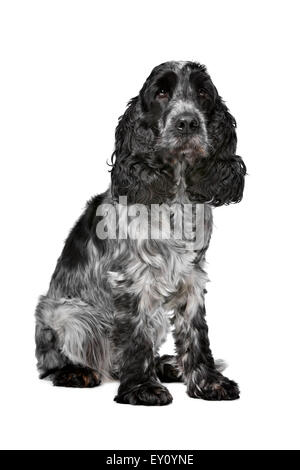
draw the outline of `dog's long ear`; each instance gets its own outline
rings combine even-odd
[[[117,200],[119,196],[127,196],[129,203],[159,203],[169,197],[170,197],[172,181],[167,168],[166,169],[159,157],[154,155],[151,151],[151,147],[153,140],[153,132],[143,119],[143,112],[141,108],[140,97],[136,97],[129,102],[128,107],[124,114],[119,120],[115,134],[115,150],[112,157],[111,184],[111,190],[113,198]]]
[[[246,167],[241,157],[236,155],[236,150],[237,140],[235,128],[236,124],[234,117],[230,114],[222,99],[218,96],[216,104],[208,121],[208,133],[210,140],[211,154],[206,158],[201,159],[193,169],[190,169],[187,175],[188,190],[192,199],[202,202],[208,202],[212,205],[217,206],[238,202],[242,199],[244,187],[244,180],[246,173]]]
[[[136,97],[131,99],[125,112],[119,119],[115,134],[115,149],[112,158],[111,183],[112,196],[116,198],[120,195],[126,195],[132,183],[132,178],[130,175],[130,168],[128,164],[128,161],[133,152],[133,148],[135,145],[135,124],[136,118],[138,97]]]
[[[115,158],[121,157],[123,155],[129,155],[132,151],[134,143],[133,141],[135,128],[136,112],[138,97],[133,97],[129,102],[127,108],[125,112],[119,119],[118,124],[116,128],[115,135],[115,153],[114,151]]]

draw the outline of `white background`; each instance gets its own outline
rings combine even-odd
[[[299,211],[299,42],[297,1],[181,1],[175,0],[129,1],[10,1],[0,2],[0,101],[1,191],[1,369],[0,374],[1,448],[29,449],[222,449],[299,448]],[[34,354],[34,309],[39,295],[44,293],[68,232],[89,197],[105,190],[109,182],[106,162],[113,150],[115,124],[129,98],[136,95],[154,65],[172,59],[199,61],[206,64],[217,87],[238,122],[238,153],[243,156],[249,170],[242,204],[215,209],[215,230],[208,256],[208,273],[212,282],[208,285],[207,307],[212,347],[215,357],[225,358],[231,364],[226,373],[241,384],[241,399],[234,402],[207,402],[188,398],[183,384],[169,385],[175,401],[170,406],[154,408],[125,406],[112,402],[119,384],[112,382],[91,390],[54,388],[48,381],[38,381]],[[166,350],[172,352],[171,340]]]

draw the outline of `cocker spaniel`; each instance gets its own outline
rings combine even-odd
[[[91,199],[83,213],[69,234],[53,275],[46,295],[41,297],[36,310],[36,353],[40,378],[49,377],[55,386],[78,387],[91,387],[99,385],[104,377],[120,380],[120,385],[114,401],[136,405],[166,405],[172,401],[172,396],[162,382],[183,381],[190,397],[211,400],[233,400],[239,397],[238,385],[224,376],[213,357],[209,342],[204,303],[206,276],[204,268],[206,254],[212,231],[212,207],[238,202],[242,199],[246,168],[241,158],[235,154],[237,142],[234,119],[225,105],[204,66],[193,62],[166,62],[154,68],[138,95],[131,99],[125,112],[118,122],[111,168],[111,186],[106,192]],[[158,351],[166,336],[172,324],[176,350],[175,356],[159,356]]]

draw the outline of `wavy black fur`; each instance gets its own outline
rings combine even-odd
[[[203,65],[191,62],[167,62],[156,67],[147,79],[139,94],[130,101],[116,128],[115,150],[112,157],[111,186],[106,192],[90,200],[85,211],[69,234],[53,275],[47,294],[41,298],[36,310],[36,353],[41,377],[50,377],[56,386],[77,387],[92,387],[100,384],[102,379],[108,377],[121,380],[115,402],[139,405],[165,405],[172,402],[172,397],[162,382],[181,381],[186,383],[188,396],[210,400],[231,400],[240,397],[237,384],[223,376],[214,359],[210,348],[204,298],[206,291],[205,257],[212,231],[212,207],[239,202],[243,195],[246,168],[241,158],[236,155],[236,124]],[[177,215],[182,215],[185,204],[202,204],[204,217],[201,225],[194,224],[202,242],[192,251],[184,239],[178,240],[173,238],[161,240],[127,238],[98,239],[97,226],[102,219],[97,211],[108,204],[115,208],[120,196],[127,196],[129,204],[163,204],[167,207],[176,206]],[[177,355],[159,357],[158,351],[168,332],[169,311],[173,312],[172,322]]]

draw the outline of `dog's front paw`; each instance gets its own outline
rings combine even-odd
[[[214,370],[210,370],[203,368],[194,371],[189,378],[187,382],[187,392],[190,397],[195,398],[201,398],[205,400],[233,400],[238,399],[240,395],[239,388],[236,382],[233,381],[224,376],[220,373]]]
[[[157,406],[161,406],[166,405],[172,402],[172,397],[168,389],[159,383],[147,383],[138,385],[128,391],[122,392],[119,391],[117,395],[114,400],[118,403],[136,405]]]

